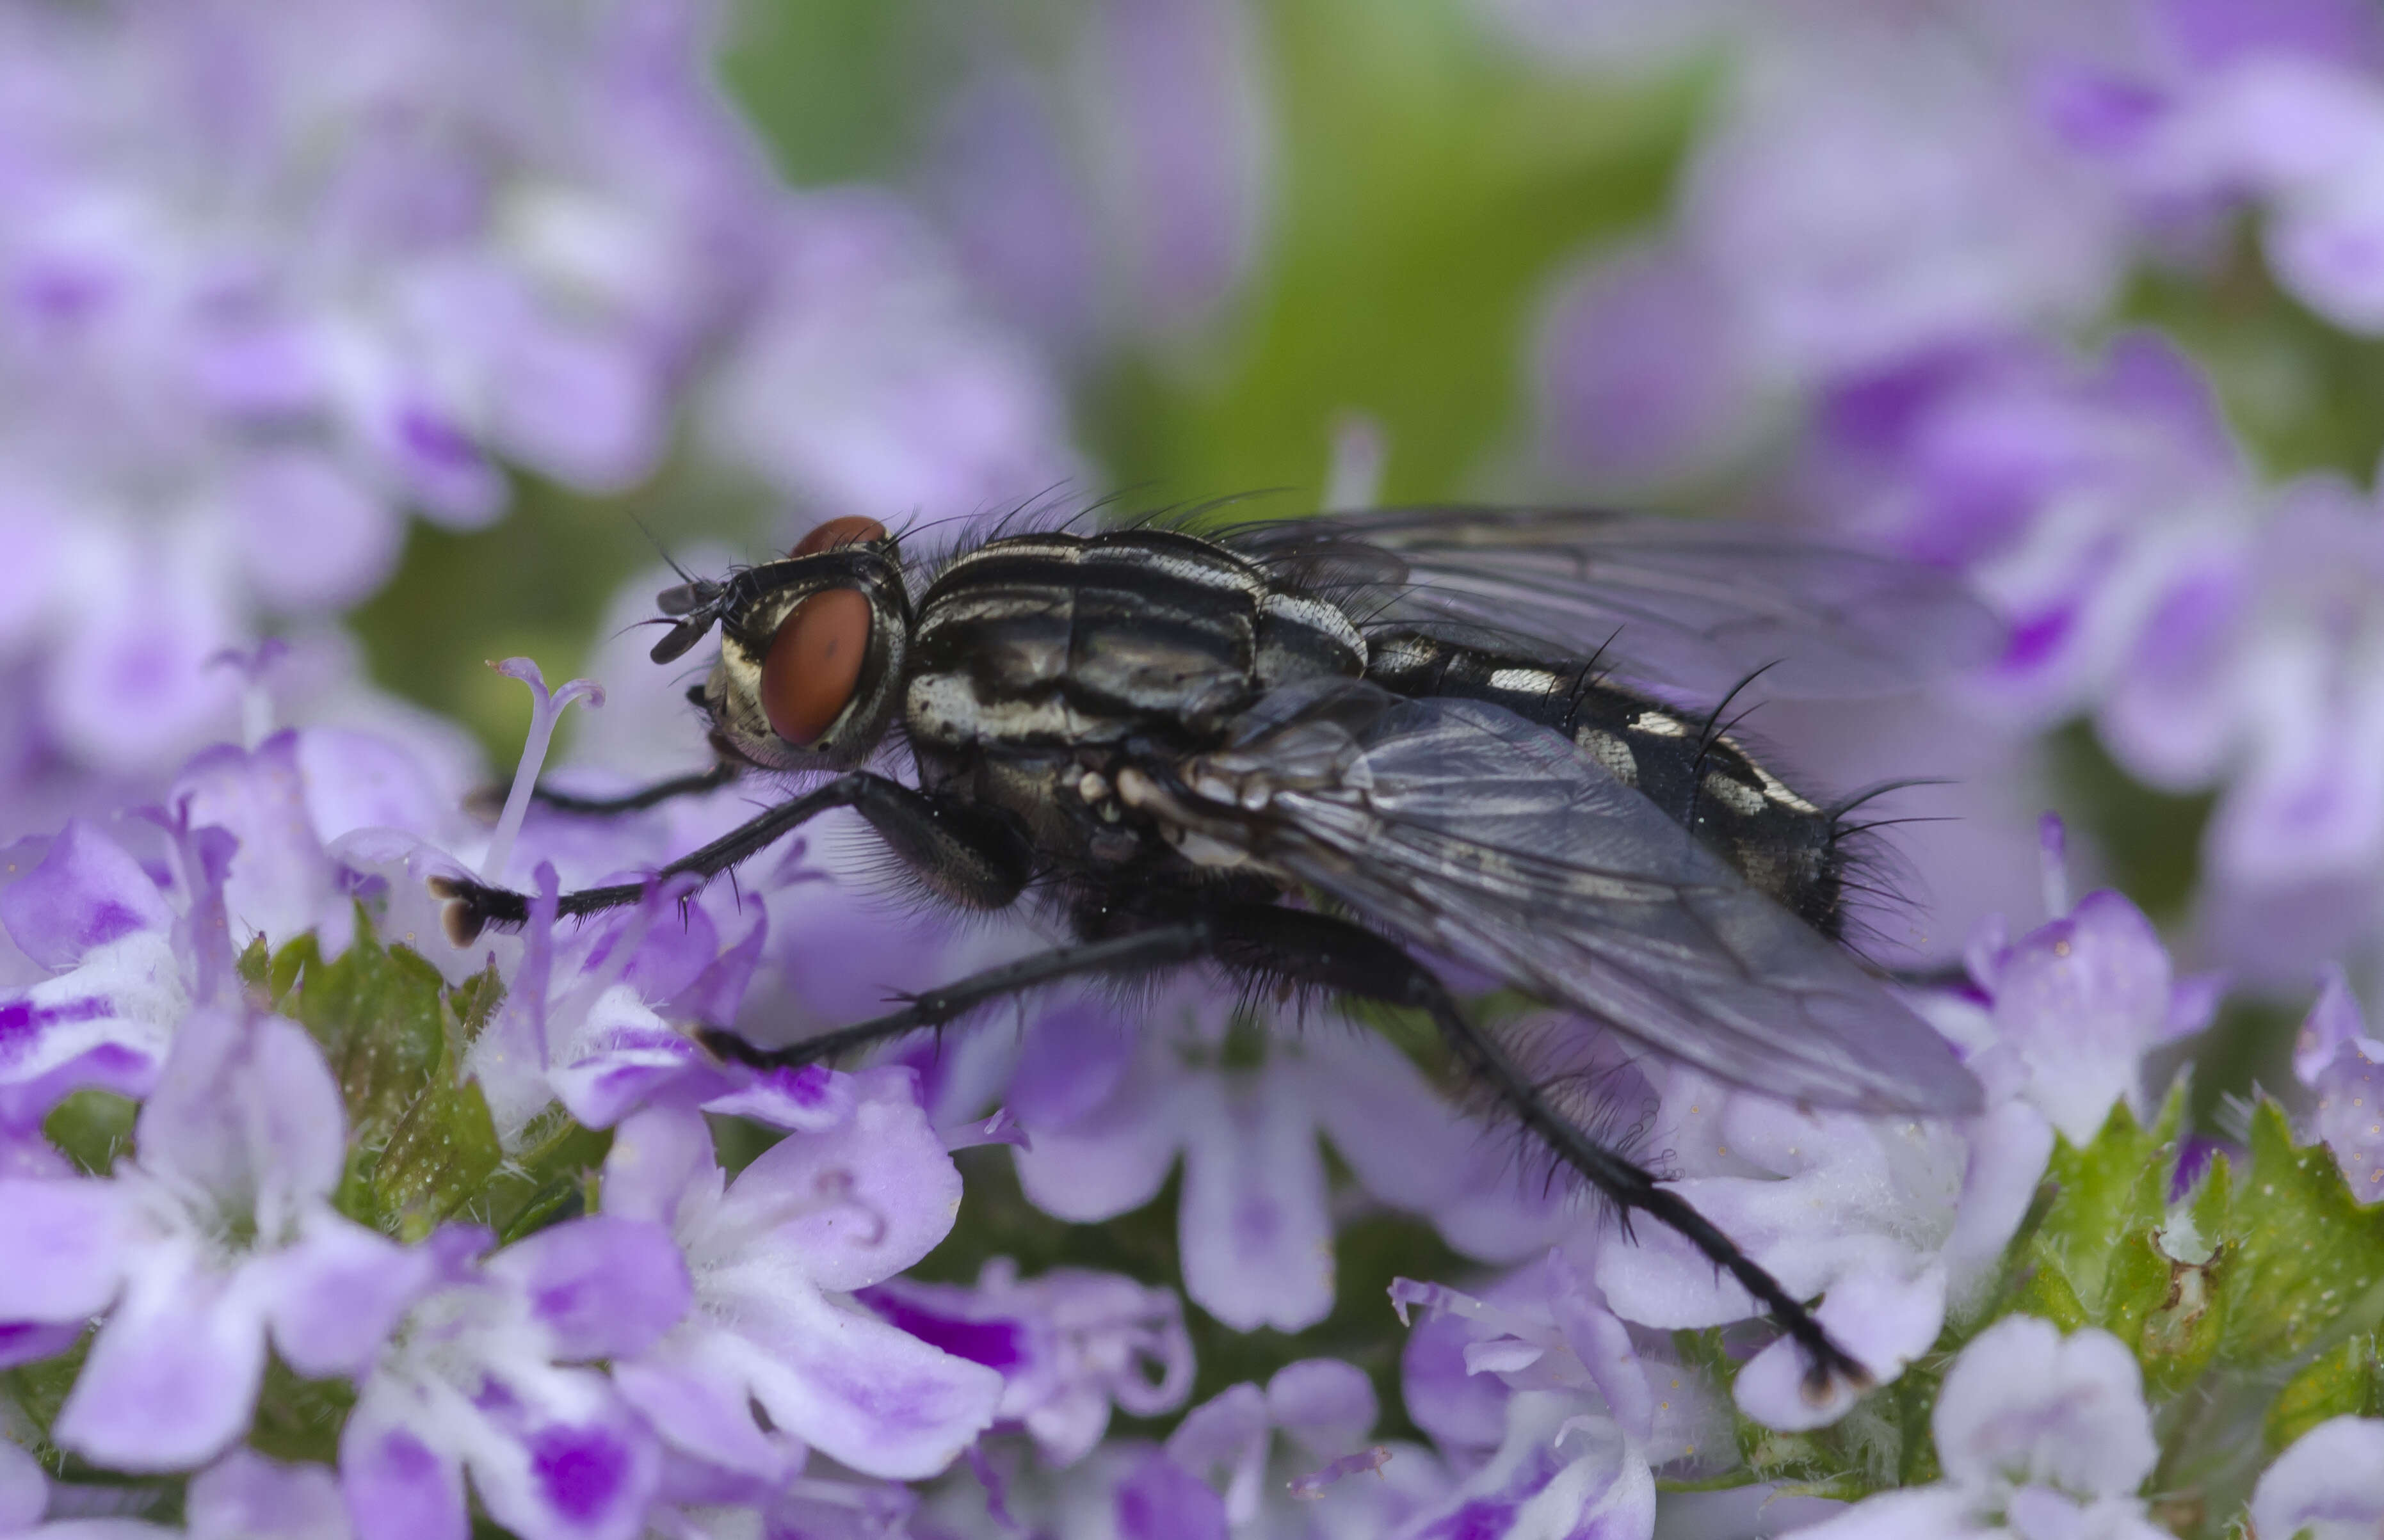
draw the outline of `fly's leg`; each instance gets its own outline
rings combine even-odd
[[[820,1062],[925,1026],[940,1025],[981,1005],[1074,975],[1147,973],[1207,958],[1231,969],[1426,1011],[1459,1060],[1529,1131],[1625,1213],[1642,1212],[1673,1229],[1746,1288],[1807,1355],[1807,1394],[1819,1400],[1837,1382],[1860,1389],[1870,1383],[1869,1372],[1837,1346],[1799,1300],[1686,1200],[1662,1187],[1655,1175],[1600,1143],[1565,1116],[1501,1046],[1471,1023],[1438,978],[1397,943],[1347,921],[1270,904],[1231,902],[1209,908],[1179,920],[1022,959],[921,994],[901,1010],[775,1050],[760,1050],[723,1029],[706,1028],[700,1034],[706,1047],[722,1057],[769,1069]]]
[[[878,775],[851,771],[764,813],[653,874],[657,880],[688,874],[707,881],[761,851],[802,824],[832,808],[851,807],[861,813],[888,847],[938,893],[954,902],[972,908],[1000,908],[1014,900],[1032,875],[1032,853],[1024,834],[1006,819],[962,803],[938,800]],[[449,901],[445,919],[450,939],[466,946],[487,927],[516,928],[528,919],[529,899],[521,892],[466,878],[433,878],[432,890]],[[640,882],[595,887],[561,895],[558,915],[582,917],[638,903],[651,884]]]
[[[1068,977],[1097,974],[1143,975],[1199,960],[1212,952],[1216,939],[1206,921],[1195,920],[1163,925],[1027,956],[912,997],[902,1009],[775,1049],[760,1049],[725,1028],[704,1027],[698,1034],[704,1046],[720,1057],[764,1069],[794,1067],[825,1061],[925,1026],[940,1026],[980,1006]]]
[[[701,795],[727,785],[739,776],[739,765],[724,760],[707,770],[669,777],[624,793],[609,796],[585,796],[538,786],[531,794],[536,803],[560,813],[589,816],[611,816],[640,811],[681,797]]]
[[[1397,943],[1340,918],[1266,906],[1239,906],[1218,916],[1220,962],[1384,1002],[1420,1009],[1430,1014],[1453,1054],[1526,1128],[1625,1213],[1642,1212],[1673,1229],[1748,1291],[1807,1355],[1806,1395],[1818,1401],[1839,1381],[1859,1390],[1871,1383],[1869,1372],[1837,1346],[1800,1301],[1686,1200],[1662,1187],[1654,1174],[1601,1144],[1562,1113],[1505,1049],[1468,1019],[1440,979]]]

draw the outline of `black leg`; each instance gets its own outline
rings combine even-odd
[[[577,815],[605,816],[640,811],[683,796],[701,795],[726,786],[737,778],[739,767],[725,760],[707,770],[657,781],[635,790],[610,797],[582,796],[539,786],[531,793],[536,803],[555,811]]]
[[[557,913],[564,917],[584,916],[639,902],[653,882],[688,873],[707,881],[757,853],[811,818],[837,807],[856,808],[900,858],[943,896],[973,907],[1000,908],[1015,900],[1031,875],[1031,851],[1024,834],[1005,820],[969,807],[937,801],[884,776],[851,771],[763,813],[697,851],[661,868],[648,882],[610,885],[562,894]],[[457,946],[469,945],[488,925],[509,930],[528,922],[529,900],[520,892],[465,878],[433,878],[432,890],[449,901],[445,918],[448,934]]]
[[[1394,941],[1342,919],[1269,904],[1231,902],[1143,929],[1024,958],[922,994],[901,1010],[776,1050],[759,1050],[721,1028],[704,1028],[701,1038],[715,1054],[759,1067],[788,1067],[818,1062],[925,1026],[941,1025],[980,1005],[1069,976],[1096,973],[1148,972],[1208,957],[1235,971],[1310,985],[1428,1012],[1457,1059],[1529,1132],[1628,1215],[1642,1212],[1672,1228],[1747,1289],[1807,1354],[1807,1393],[1818,1399],[1838,1380],[1860,1389],[1871,1382],[1867,1370],[1834,1344],[1807,1308],[1687,1201],[1663,1188],[1655,1175],[1604,1146],[1565,1116],[1505,1048],[1470,1021],[1438,978]]]
[[[1213,938],[1205,921],[1192,920],[1035,954],[911,997],[903,1009],[775,1049],[759,1049],[727,1030],[706,1026],[698,1032],[702,1044],[718,1056],[760,1068],[795,1067],[820,1062],[926,1026],[941,1025],[980,1005],[1067,977],[1099,973],[1144,974],[1198,960],[1213,950]]]
[[[1662,1187],[1654,1174],[1605,1147],[1564,1115],[1503,1046],[1467,1018],[1441,981],[1397,943],[1336,917],[1270,906],[1240,905],[1217,915],[1218,958],[1225,963],[1428,1012],[1459,1062],[1534,1136],[1617,1206],[1624,1216],[1640,1211],[1672,1228],[1747,1289],[1807,1354],[1806,1393],[1819,1400],[1837,1380],[1859,1389],[1871,1382],[1867,1370],[1834,1344],[1807,1310],[1690,1203]]]

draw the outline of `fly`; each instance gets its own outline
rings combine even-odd
[[[1074,941],[912,996],[902,1009],[776,1050],[706,1028],[713,1051],[759,1067],[814,1063],[1074,975],[1139,976],[1201,962],[1248,982],[1319,988],[1423,1012],[1477,1085],[1616,1206],[1670,1224],[1751,1292],[1807,1354],[1808,1394],[1869,1380],[1796,1298],[1656,1176],[1596,1139],[1574,1089],[1589,1066],[1471,1020],[1434,969],[1449,957],[1727,1082],[1816,1107],[1937,1117],[1978,1111],[1981,1090],[1947,1045],[1844,950],[1846,861],[1839,813],[1807,799],[1729,736],[1723,718],[1669,702],[1727,697],[1755,673],[1776,693],[1860,694],[1906,688],[1993,645],[1992,621],[1947,579],[1898,563],[1753,529],[1582,512],[1417,508],[1241,525],[1203,535],[1160,528],[1002,535],[914,578],[883,525],[849,517],[818,527],[785,558],[666,590],[656,663],[674,661],[717,628],[720,656],[698,691],[722,767],[615,800],[549,799],[581,813],[636,807],[755,770],[826,777],[658,874],[714,877],[828,808],[852,807],[931,893],[975,911],[1043,903]],[[522,893],[445,877],[449,933],[460,944],[529,917]],[[559,914],[584,915],[639,901],[643,883],[565,893]],[[914,784],[864,766],[900,763],[905,749]]]

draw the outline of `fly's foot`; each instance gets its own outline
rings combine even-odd
[[[428,886],[433,895],[446,900],[441,921],[449,939],[457,949],[471,946],[490,925],[511,930],[528,923],[528,904],[523,894],[461,876],[440,876],[429,878]]]

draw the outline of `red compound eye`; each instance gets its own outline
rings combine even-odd
[[[884,525],[873,519],[858,515],[834,518],[822,523],[805,534],[789,553],[799,558],[840,546],[867,542],[883,539],[887,532]]]
[[[807,746],[816,741],[853,697],[870,636],[871,612],[866,596],[855,590],[829,590],[802,599],[780,624],[764,661],[761,682],[761,702],[774,732],[789,742]],[[827,520],[805,534],[789,553],[795,558],[884,538],[885,526],[863,516],[847,516]]]
[[[774,732],[788,742],[807,746],[816,741],[852,698],[870,637],[871,611],[866,596],[855,590],[829,590],[801,600],[780,625],[772,641],[762,668],[760,700]]]

